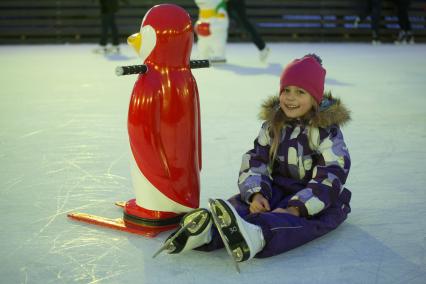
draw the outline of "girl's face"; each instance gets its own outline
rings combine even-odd
[[[280,106],[282,110],[283,110],[287,117],[292,118],[300,118],[309,112],[312,108],[315,102],[310,94],[305,90],[301,88],[294,86],[286,86],[280,94]]]

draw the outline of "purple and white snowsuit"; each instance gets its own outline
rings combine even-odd
[[[251,223],[261,227],[266,244],[263,250],[255,256],[261,258],[279,254],[302,245],[329,232],[338,226],[346,219],[350,209],[349,205],[351,192],[344,187],[350,168],[350,157],[339,126],[349,121],[349,112],[340,101],[329,96],[325,98],[326,103],[310,122],[308,126],[303,123],[286,117],[275,161],[271,162],[269,158],[269,152],[271,141],[269,128],[273,114],[279,107],[279,97],[271,97],[263,106],[261,118],[265,120],[258,136],[254,142],[254,148],[243,155],[242,163],[238,182],[240,193],[228,199],[242,218]],[[295,206],[299,208],[301,218],[290,214],[269,212],[250,214],[249,209],[249,203],[253,194],[259,192],[269,201],[271,209]],[[213,242],[197,249],[208,251],[222,247],[223,244],[216,230],[213,230]]]

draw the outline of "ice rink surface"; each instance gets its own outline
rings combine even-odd
[[[343,225],[329,234],[297,249],[268,259],[256,259],[240,264],[242,274],[237,274],[224,250],[206,253],[196,251],[174,256],[163,254],[154,259],[150,258],[170,233],[151,239],[67,220],[66,214],[71,211],[81,211],[109,217],[121,217],[121,210],[112,204],[118,200],[127,200],[134,197],[130,178],[127,128],[127,113],[130,96],[136,76],[115,77],[115,66],[139,64],[138,58],[124,45],[120,56],[105,56],[92,54],[93,45],[0,46],[1,85],[0,106],[0,283],[9,283],[263,283],[426,283],[426,45],[409,46],[354,44],[277,44],[270,44],[272,52],[267,65],[260,64],[254,44],[230,44],[228,48],[228,64],[207,69],[192,70],[199,88],[201,103],[203,150],[201,206],[206,206],[209,197],[226,198],[237,193],[237,177],[242,154],[251,147],[261,125],[257,117],[260,105],[266,97],[277,93],[279,77],[282,67],[294,58],[313,52],[321,56],[327,72],[326,88],[351,108],[353,121],[343,130],[352,158],[352,166],[347,186],[352,192],[352,213]]]

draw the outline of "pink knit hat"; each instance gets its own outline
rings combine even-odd
[[[293,85],[303,89],[310,93],[319,105],[323,97],[326,71],[322,66],[322,61],[317,55],[313,54],[309,54],[300,59],[296,59],[286,66],[281,75],[280,80],[280,94],[285,87]]]

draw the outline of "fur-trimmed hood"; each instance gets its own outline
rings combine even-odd
[[[326,128],[332,125],[338,125],[339,127],[344,125],[350,121],[350,112],[343,104],[340,99],[332,97],[331,93],[326,93],[319,107],[319,110],[310,121],[309,125],[316,127]],[[279,102],[279,97],[277,94],[276,96],[272,96],[265,100],[261,107],[261,110],[259,114],[259,118],[268,122],[271,122],[277,110],[281,112]],[[283,111],[284,119],[284,124],[289,124],[294,120],[287,117]]]

